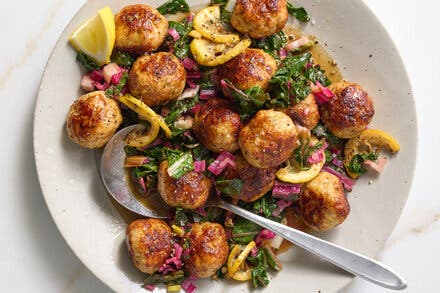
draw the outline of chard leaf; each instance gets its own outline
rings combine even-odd
[[[291,4],[292,3],[287,3],[287,5],[288,13],[297,19],[303,22],[307,22],[310,21],[310,18],[306,10],[302,7],[296,7]]]
[[[190,11],[190,9],[188,3],[184,0],[169,0],[157,8],[158,11],[162,14],[175,14],[178,12],[186,12]]]
[[[180,177],[193,170],[194,166],[193,162],[193,158],[191,152],[183,152],[176,153],[175,151],[173,152],[168,152],[167,159],[168,163],[168,167],[167,171],[169,176],[175,179],[179,179]]]

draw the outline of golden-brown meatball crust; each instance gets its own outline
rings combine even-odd
[[[137,59],[133,65],[129,73],[128,86],[128,91],[134,96],[142,101],[149,106],[156,106],[174,100],[183,92],[186,82],[186,72],[180,60],[172,54],[164,52],[160,52],[149,55],[142,56]]]
[[[375,112],[373,102],[367,92],[361,88],[358,84],[350,82],[341,82],[330,85],[329,89],[334,93],[334,97],[328,102],[320,105],[321,118],[327,128],[336,136],[342,138],[351,138],[356,136],[366,128],[371,121]]]
[[[310,94],[303,100],[298,103],[283,109],[284,108],[276,109],[286,114],[296,123],[311,130],[316,127],[319,121],[320,117],[318,107],[313,94]]]
[[[246,90],[259,85],[263,90],[267,90],[270,80],[277,70],[277,64],[273,57],[260,49],[246,49],[245,51],[223,65],[219,70],[219,76],[222,78],[226,78],[232,82],[237,87],[242,90]]]
[[[241,179],[243,184],[241,192],[235,197],[245,202],[252,202],[257,200],[263,196],[269,191],[273,188],[276,175],[275,174],[278,168],[276,167],[263,169],[261,168],[257,168],[249,164],[243,156],[239,154],[240,155],[235,156],[235,168],[229,166],[225,171],[224,175],[226,179],[230,179],[237,178]]]
[[[115,49],[121,51],[139,54],[146,52],[151,52],[157,49],[163,42],[167,34],[168,26],[168,22],[165,17],[152,7],[142,4],[125,6],[120,12],[115,15],[115,30],[116,34],[115,43]]]
[[[252,38],[261,38],[269,36],[283,29],[288,19],[287,0],[237,0],[231,16],[231,23],[234,28],[240,32],[248,34]]]
[[[350,211],[350,207],[345,195],[342,184],[336,176],[326,172],[321,172],[312,180],[304,185],[299,200],[299,207],[305,223],[314,230],[321,231],[326,231],[342,223],[348,215]]]
[[[234,152],[239,149],[238,138],[242,125],[239,115],[232,110],[227,100],[216,98],[210,100],[202,106],[195,116],[193,127],[192,129],[194,134],[199,141],[210,150],[218,153],[223,151]]]
[[[188,239],[190,247],[189,250],[189,257],[185,265],[186,269],[190,275],[200,278],[207,278],[213,275],[226,262],[229,251],[225,229],[220,224],[216,223],[205,222],[203,223],[194,223],[190,232],[185,235],[185,239]]]
[[[239,144],[243,155],[250,164],[258,168],[269,168],[277,166],[284,162],[291,156],[293,151],[298,145],[297,133],[296,128],[292,120],[285,114],[281,112],[273,110],[260,110],[241,131],[239,137]]]
[[[196,209],[203,206],[206,202],[210,194],[213,184],[212,180],[204,175],[205,174],[193,171],[189,172],[177,179],[170,177],[167,171],[168,165],[168,161],[163,161],[159,167],[158,178],[158,191],[165,202],[169,205],[175,207],[181,207],[185,209]]]
[[[169,256],[172,250],[172,232],[170,227],[163,220],[149,218],[151,219],[139,219],[132,222],[126,229],[126,242],[128,247],[129,255],[132,261],[137,268],[144,273],[151,274],[157,271],[164,263]]]
[[[122,116],[117,102],[112,99],[106,97],[104,91],[95,91],[82,96],[71,105],[66,121],[66,130],[68,135],[72,141],[84,147],[93,149],[103,147],[110,139],[116,131],[122,122]]]

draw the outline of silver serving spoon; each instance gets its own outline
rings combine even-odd
[[[211,196],[206,205],[221,208],[254,222],[261,226],[274,232],[285,239],[354,275],[361,277],[371,282],[389,289],[401,290],[405,289],[407,285],[403,278],[383,264],[365,256],[298,230],[260,216],[224,201],[217,197]],[[115,200],[129,210],[143,216],[158,218],[167,218],[166,214],[155,212],[140,203],[132,193],[127,182],[126,173],[124,168],[125,156],[124,148],[126,135],[139,125],[134,125],[123,129],[114,135],[105,147],[101,163],[101,175],[104,185]]]

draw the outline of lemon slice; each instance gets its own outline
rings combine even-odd
[[[325,162],[325,156],[323,160],[323,161],[311,165],[310,169],[302,171],[297,171],[293,169],[290,165],[277,171],[276,175],[278,179],[284,182],[295,184],[304,183],[310,181],[316,177],[318,175],[322,168]]]
[[[195,60],[200,64],[206,66],[217,66],[225,63],[238,55],[248,48],[251,44],[251,41],[249,39],[245,39],[233,44],[217,43],[203,38],[201,39],[195,39],[190,43],[190,49],[193,55]]]
[[[152,124],[152,126],[155,124],[159,125],[163,130],[168,138],[170,138],[172,134],[171,131],[161,116],[155,113],[151,108],[141,101],[132,96],[128,94],[121,97],[119,97],[119,101],[140,115],[142,119],[146,120]]]
[[[92,58],[99,66],[101,66],[110,62],[110,58],[115,42],[115,26],[113,13],[109,7],[105,7],[99,11],[97,15],[87,21],[74,31],[74,33],[70,36],[69,40],[71,44],[76,50],[85,54]]]
[[[135,129],[127,135],[126,142],[127,145],[139,148],[144,147],[152,143],[156,138],[159,133],[160,128],[158,124],[156,123],[151,123],[150,121],[150,127],[147,132],[145,132],[146,128],[145,126],[140,127]]]
[[[355,179],[359,177],[359,174],[351,173],[348,167],[356,154],[362,154],[379,153],[383,148],[387,149],[392,153],[398,152],[400,150],[400,146],[396,140],[392,136],[385,132],[380,130],[372,129],[368,129],[361,132],[359,136],[352,138],[346,143],[344,150],[344,165],[348,175],[352,178]]]
[[[222,43],[234,43],[238,42],[240,38],[239,35],[233,32],[227,28],[225,24],[221,21],[220,14],[220,6],[209,6],[199,11],[195,16],[193,21],[193,25],[194,29],[204,37],[215,42]]]

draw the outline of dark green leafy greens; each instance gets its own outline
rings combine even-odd
[[[217,180],[216,182],[216,186],[221,193],[225,195],[234,196],[238,195],[241,191],[243,186],[243,181],[235,178],[236,179],[226,180]]]
[[[130,68],[135,61],[135,58],[130,55],[131,54],[124,52],[116,51],[114,52],[113,52],[111,57],[111,61],[116,63],[120,66],[127,68]]]
[[[175,40],[173,47],[174,55],[181,59],[188,57],[189,53],[189,46],[191,39],[189,35],[189,33],[192,29],[192,23],[188,22],[186,18],[180,22],[170,21],[169,22],[169,28],[175,28],[178,33],[180,37],[176,42]]]
[[[276,208],[277,207],[276,202],[276,200],[272,197],[270,193],[267,193],[267,194],[258,200],[252,203],[252,208],[251,208],[255,213],[260,214],[265,217],[268,218],[272,218],[271,216],[273,212]]]
[[[191,110],[195,105],[198,101],[198,97],[193,97],[195,98],[190,98],[181,100],[177,100],[169,103],[167,105],[168,111],[169,109],[169,114],[165,117],[165,121],[168,126],[172,126],[173,122],[180,116],[185,113]]]
[[[150,275],[149,274],[145,280],[144,278],[144,285],[156,285],[160,284],[173,285],[181,284],[185,279],[185,275],[183,270],[180,270],[164,275],[160,273],[155,273]]]
[[[261,247],[258,251],[256,257],[249,256],[246,260],[254,266],[251,270],[252,282],[254,288],[263,287],[267,286],[269,283],[269,279],[267,273],[270,270],[277,271],[281,270],[281,266],[280,266],[278,261],[275,257],[274,254],[269,251],[270,247]]]
[[[168,168],[167,171],[170,177],[177,179],[194,169],[193,158],[192,153],[188,151],[184,152],[176,150],[168,150],[167,153]]]
[[[298,164],[297,168],[301,171],[310,169],[310,165],[308,162],[308,158],[324,144],[324,141],[321,141],[313,145],[311,144],[310,140],[307,140],[302,142],[300,146],[294,151],[293,156],[294,157],[297,164]]]
[[[112,85],[105,91],[106,95],[111,97],[116,96],[120,94],[122,90],[125,86],[128,80],[128,73],[126,72],[124,72],[121,77],[120,80],[117,85]]]
[[[363,153],[364,154],[358,154],[354,155],[348,167],[349,171],[355,174],[357,174],[361,175],[366,173],[367,171],[363,166],[363,164],[365,160],[375,161],[379,158],[377,153],[371,153],[367,154]]]
[[[268,53],[272,54],[274,56],[278,56],[277,52],[286,45],[287,39],[286,35],[281,31],[265,38],[258,40],[254,40],[253,42],[253,46],[262,49]]]
[[[290,54],[285,58],[272,78],[270,82],[271,86],[271,96],[270,107],[281,107],[286,108],[291,104],[292,100],[298,102],[306,98],[311,93],[310,82],[316,83],[318,80],[322,85],[327,86],[330,84],[330,80],[325,76],[324,72],[319,65],[313,65],[311,53],[307,53],[296,55]]]
[[[99,70],[100,68],[101,67],[97,65],[94,60],[85,54],[83,53],[78,53],[76,57],[76,60],[82,64],[86,69],[88,71]]]
[[[255,236],[261,231],[261,227],[258,225],[246,219],[239,217],[237,217],[237,219],[233,228],[231,241],[234,243],[246,245],[247,244],[254,239]]]
[[[223,79],[221,83],[222,83],[223,89],[226,93],[227,96],[231,96],[235,102],[236,109],[240,116],[242,120],[246,120],[251,117],[261,109],[262,109],[266,101],[270,98],[268,94],[263,91],[261,87],[257,86],[251,88],[247,90],[243,91],[237,88],[227,79]]]
[[[162,14],[174,14],[178,12],[186,12],[190,11],[190,9],[188,3],[184,0],[169,0],[157,8],[158,11]]]
[[[292,3],[287,3],[287,5],[288,13],[297,19],[301,21],[306,22],[310,21],[310,18],[306,10],[302,7],[296,7],[291,4]]]

